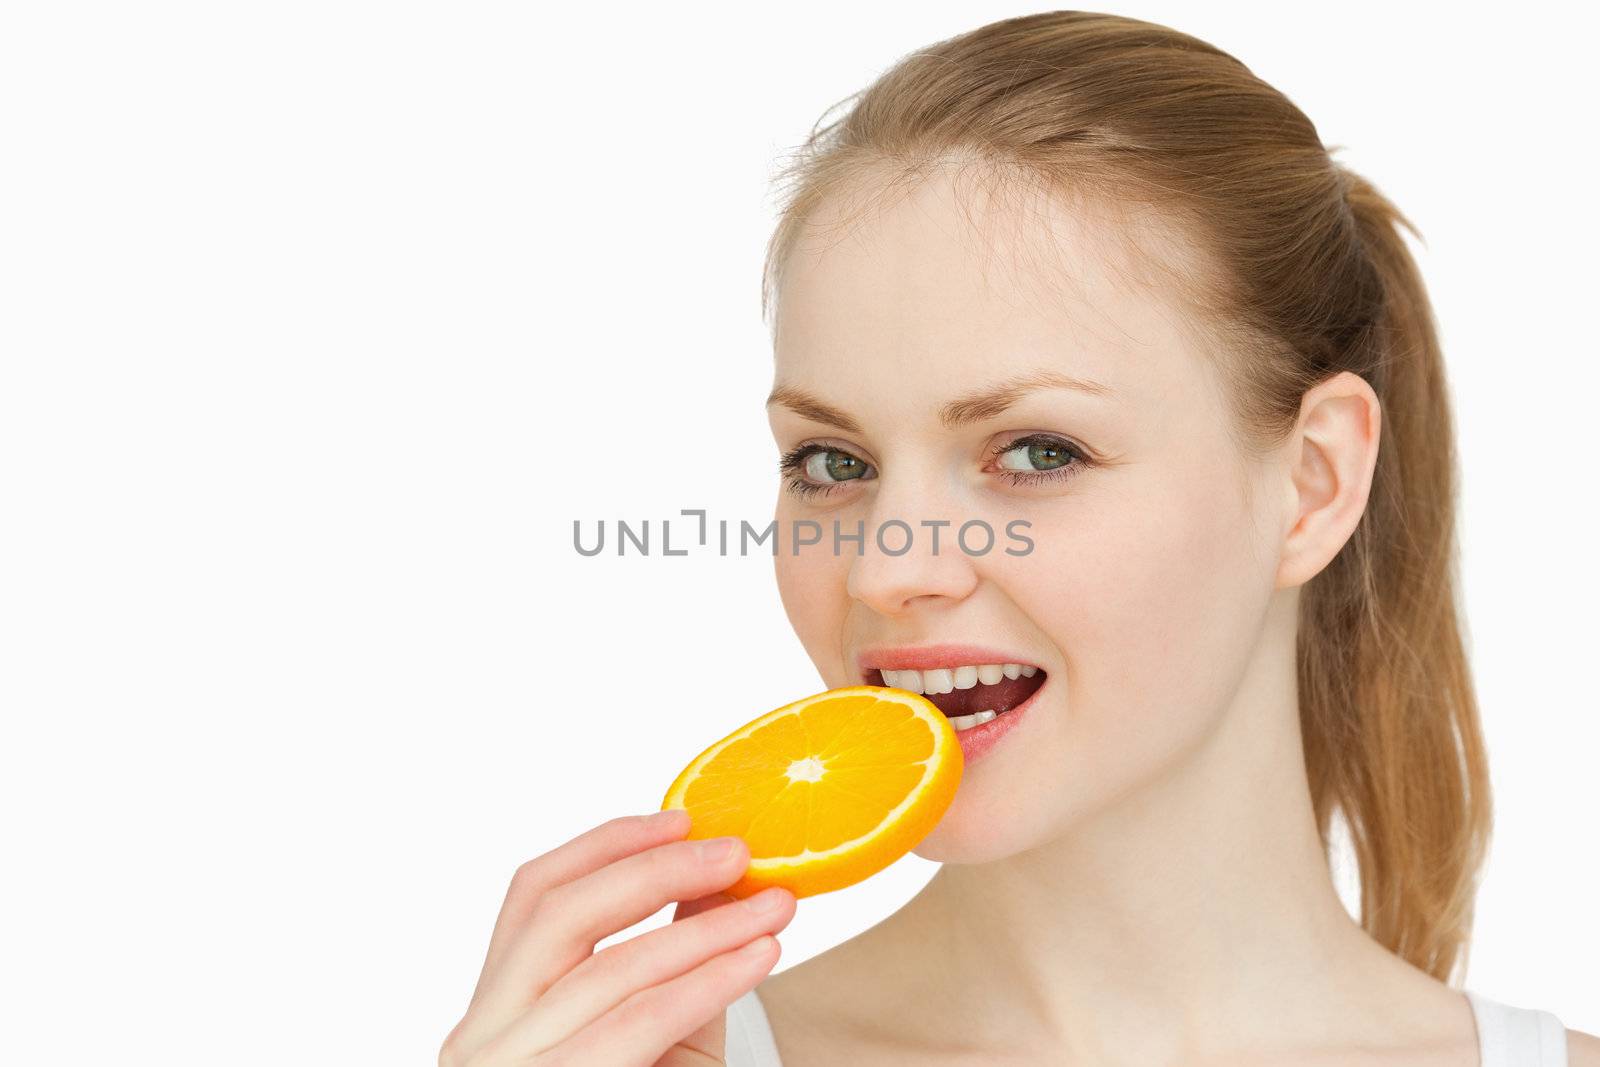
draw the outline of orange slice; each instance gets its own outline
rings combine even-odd
[[[935,826],[955,796],[964,762],[957,735],[944,713],[926,698],[901,689],[860,685],[829,690],[780,707],[746,723],[696,756],[667,790],[661,809],[683,808],[692,816],[688,840],[737,835],[748,844],[752,858],[742,878],[722,892],[739,899],[776,884],[802,897],[850,886],[878,872],[913,848]]]

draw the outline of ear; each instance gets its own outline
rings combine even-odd
[[[1332,560],[1352,534],[1366,508],[1380,441],[1381,405],[1370,385],[1360,376],[1346,370],[1308,390],[1302,399],[1300,418],[1286,450],[1290,458],[1285,475],[1286,508],[1277,584],[1278,588],[1298,586],[1310,580]]]

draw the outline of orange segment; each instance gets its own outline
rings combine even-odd
[[[678,775],[663,800],[662,809],[683,808],[691,815],[690,839],[738,835],[749,845],[752,860],[742,878],[723,892],[740,899],[771,885],[782,885],[801,897],[852,885],[885,868],[920,842],[940,819],[954,797],[964,765],[960,745],[947,717],[931,701],[902,689],[854,685],[817,694],[760,715],[704,750]]]

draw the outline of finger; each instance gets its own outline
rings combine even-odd
[[[749,848],[740,838],[669,842],[620,860],[543,893],[522,929],[488,976],[478,1005],[489,1021],[504,1027],[565,974],[589,957],[599,941],[644,919],[673,901],[694,900],[737,882],[749,866]],[[708,854],[702,847],[730,841],[733,850],[722,855]]]
[[[495,1039],[491,1047],[509,1059],[510,1050],[527,1057],[547,1050],[568,1039],[637,992],[673,979],[717,956],[737,949],[764,934],[775,934],[789,924],[796,910],[796,897],[784,887],[771,887],[746,899],[707,910],[607,948],[585,960],[548,989],[532,1007]]]
[[[690,828],[690,819],[681,809],[612,819],[519,866],[498,916],[486,958],[467,1010],[447,1041],[460,1059],[489,1040],[522,1008],[532,1001],[532,991],[491,996],[502,961],[510,947],[524,936],[531,912],[545,893],[632,854],[681,838]],[[499,1006],[485,1012],[486,999]]]
[[[780,957],[781,947],[776,937],[764,934],[742,947],[715,957],[685,974],[635,994],[550,1052],[554,1062],[562,1064],[605,1064],[620,1067],[652,1067],[669,1051],[692,1035],[697,1035],[708,1022],[764,979]],[[712,1047],[694,1050],[716,1061],[724,1057],[725,1049]]]
[[[681,1039],[655,1067],[703,1067],[707,1061],[721,1065],[725,1062],[727,1037],[726,1032],[727,1013],[725,1009],[713,1013],[711,1018],[685,1038]],[[716,907],[735,902],[739,899],[724,893],[719,893],[693,901],[684,902],[675,910],[674,921],[690,918]]]
[[[736,902],[737,899],[725,893],[715,893],[696,899],[679,902],[674,912],[673,921],[677,921],[688,918],[724,904]]]
[[[650,814],[618,817],[608,821],[521,865],[516,871],[495,924],[479,981],[479,986],[525,925],[536,901],[553,887],[575,880],[617,860],[671,840],[681,839],[690,829],[690,818],[679,808]]]

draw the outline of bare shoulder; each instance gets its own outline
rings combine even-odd
[[[883,981],[882,967],[864,947],[865,937],[859,935],[767,977],[758,987],[783,1067],[829,1067],[838,1063],[865,1064],[904,1062],[893,1055],[892,1044],[898,1033],[895,1026],[885,1027],[885,1021],[905,1016],[884,1006],[884,997],[891,984]]]
[[[832,947],[803,961],[768,976],[759,986],[760,994],[776,1027],[780,1019],[791,1032],[822,1029],[824,1022],[837,1024],[859,1000],[864,991],[851,963],[849,942]]]
[[[813,1064],[842,1061],[828,1058],[840,1051],[829,1047],[838,1037],[838,1027],[827,1025],[826,995],[833,966],[825,952],[767,977],[758,988],[782,1063],[787,1067],[809,1067]]]
[[[1600,1037],[1585,1032],[1569,1029],[1567,1033],[1568,1049],[1568,1067],[1600,1067]]]

